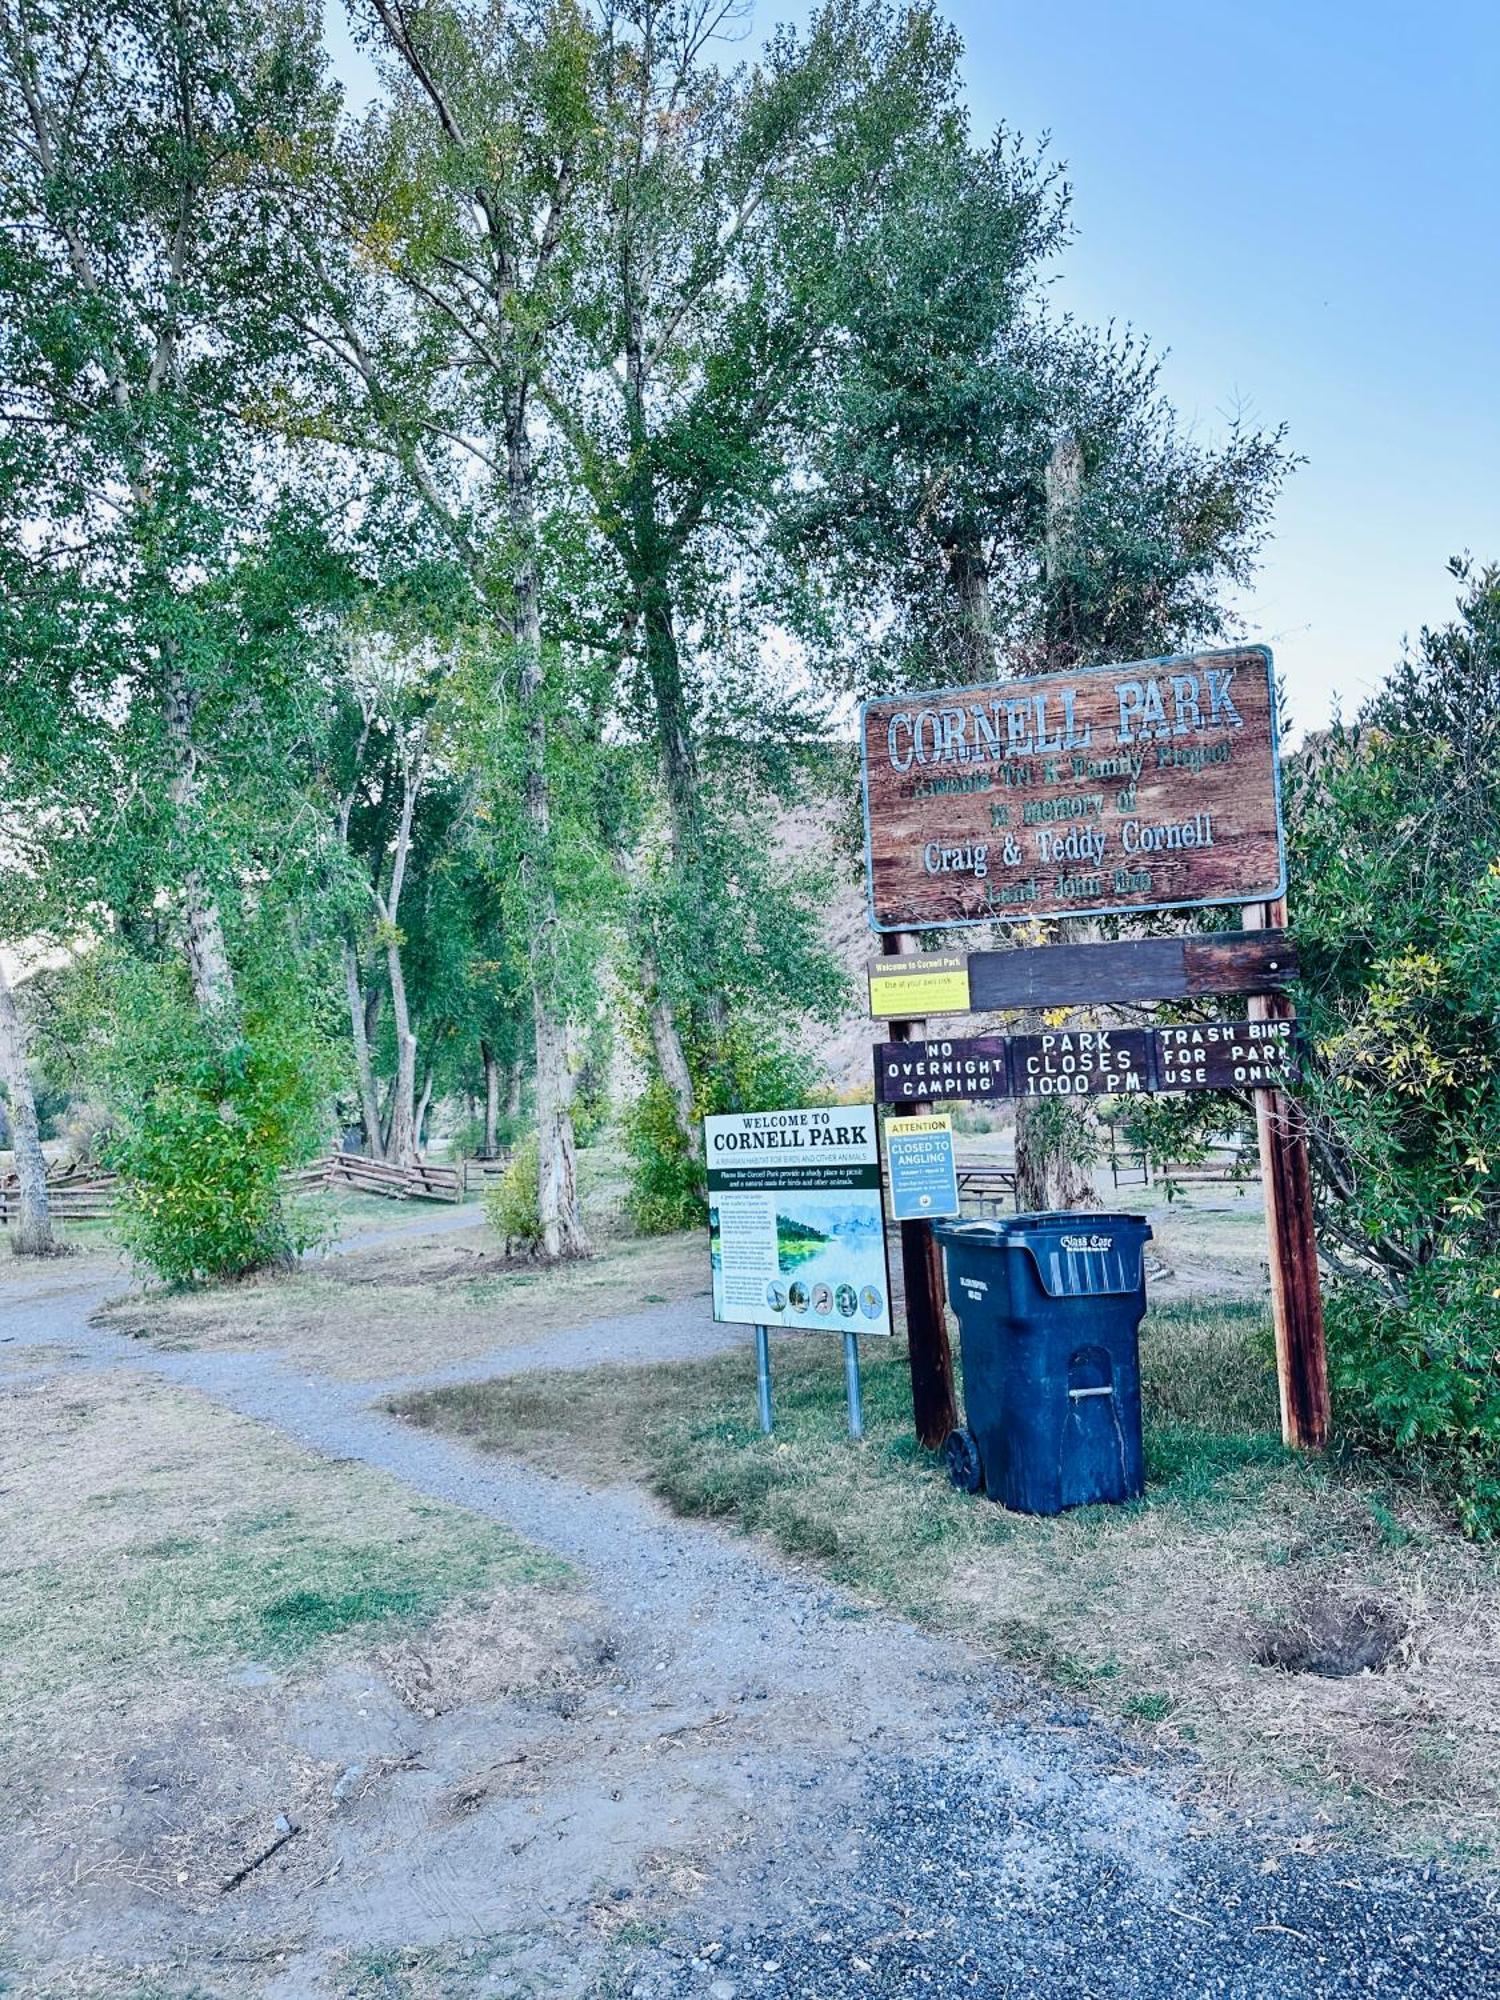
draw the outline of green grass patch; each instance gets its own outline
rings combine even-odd
[[[290,1660],[352,1629],[423,1624],[453,1601],[512,1585],[555,1586],[567,1569],[499,1525],[419,1497],[391,1477],[360,1464],[319,1459],[268,1429],[187,1392],[111,1376],[31,1392],[5,1406],[15,1433],[4,1440],[15,1485],[28,1501],[0,1523],[0,1708],[13,1720],[45,1713],[97,1683],[144,1682],[200,1660]]]

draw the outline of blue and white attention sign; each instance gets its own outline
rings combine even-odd
[[[960,1214],[952,1124],[948,1114],[927,1114],[888,1121],[885,1133],[893,1213],[899,1221],[954,1217]]]

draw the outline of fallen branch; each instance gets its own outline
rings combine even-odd
[[[223,1896],[233,1891],[300,1832],[300,1827],[292,1823],[285,1832],[223,1883],[219,1893]]]

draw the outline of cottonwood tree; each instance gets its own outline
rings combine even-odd
[[[724,919],[746,899],[743,861],[762,840],[729,805],[747,797],[744,746],[808,725],[756,658],[770,612],[747,582],[802,452],[803,385],[839,341],[832,269],[860,259],[872,215],[952,107],[954,44],[927,13],[852,0],[821,6],[803,35],[778,29],[755,65],[728,73],[717,62],[728,9],[702,0],[606,0],[599,8],[599,111],[609,148],[605,171],[579,189],[583,252],[575,316],[543,390],[618,584],[622,708],[654,747],[665,805],[664,864],[637,873],[638,967],[652,1049],[685,1145],[696,1152],[698,1095],[732,1075],[726,1040],[738,972],[751,938]]]
[[[319,86],[309,10],[294,0],[113,0],[86,12],[27,0],[0,4],[0,84],[6,163],[0,278],[0,365],[8,388],[2,430],[32,441],[23,471],[11,452],[3,504],[27,557],[27,591],[38,614],[66,597],[77,614],[72,637],[84,657],[70,690],[107,716],[122,777],[156,812],[155,886],[170,902],[198,1004],[206,1014],[233,1019],[235,992],[223,903],[235,888],[215,833],[215,747],[201,712],[236,677],[235,630],[214,585],[235,560],[245,522],[263,517],[264,484],[238,410],[267,353],[265,295],[274,278],[254,163],[294,137]]]
[[[1156,359],[1134,338],[1098,337],[1044,313],[1041,277],[1067,238],[1067,188],[1045,160],[1002,135],[988,149],[973,149],[958,119],[906,185],[908,203],[892,207],[869,260],[849,272],[843,301],[849,341],[820,390],[825,399],[807,493],[790,524],[809,593],[803,621],[835,683],[866,691],[982,680],[1181,649],[1227,632],[1229,594],[1251,574],[1274,496],[1289,463],[1282,435],[1234,422],[1221,446],[1187,438],[1159,387]],[[1083,1164],[1092,1148],[1077,1107],[1022,1103],[1017,1116],[1017,1163],[1022,1206],[1046,1210],[1093,1198]]]
[[[353,17],[386,76],[389,98],[343,144],[336,170],[289,174],[289,191],[312,218],[294,233],[319,295],[300,327],[324,368],[322,409],[302,418],[397,472],[450,544],[481,610],[508,639],[491,657],[519,712],[522,749],[519,872],[526,932],[540,1166],[541,1251],[548,1259],[585,1254],[589,1246],[577,1202],[568,1039],[569,991],[561,964],[548,673],[556,654],[544,630],[548,546],[538,474],[538,391],[559,316],[566,315],[575,250],[574,197],[597,148],[597,122],[588,89],[596,43],[579,9],[560,0],[520,10],[493,0],[449,0],[417,10],[370,0]]]

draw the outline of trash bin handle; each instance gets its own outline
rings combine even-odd
[[[1071,1400],[1104,1396],[1113,1396],[1113,1385],[1094,1386],[1070,1389],[1067,1393]]]

